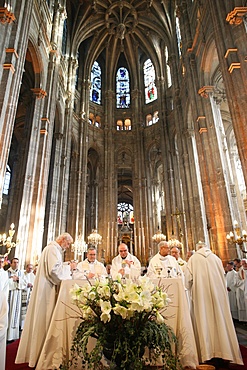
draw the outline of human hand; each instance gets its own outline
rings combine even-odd
[[[129,267],[134,264],[134,262],[129,260],[125,260],[126,263]]]

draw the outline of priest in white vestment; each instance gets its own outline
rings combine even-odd
[[[36,277],[28,308],[23,331],[21,337],[16,359],[16,363],[28,363],[30,367],[35,367],[41,352],[49,326],[56,302],[56,297],[61,280],[71,279],[71,270],[75,268],[74,263],[67,262],[63,263],[63,254],[65,250],[69,248],[73,240],[70,234],[64,233],[58,237],[55,241],[50,242],[44,249],[41,255]]]
[[[237,288],[236,291],[236,295],[238,310],[238,318],[240,322],[247,322],[247,306],[245,300],[245,275],[244,270],[242,265],[244,261],[245,260],[241,260],[240,265],[238,268],[237,275],[237,279],[236,284]]]
[[[0,370],[5,370],[6,354],[6,338],[8,322],[8,306],[6,297],[4,292],[0,290]]]
[[[99,278],[103,276],[107,277],[107,272],[105,267],[102,262],[97,261],[96,256],[96,248],[94,247],[89,247],[87,251],[87,258],[83,261],[77,264],[77,272],[73,272],[73,278],[75,279],[86,278],[86,277],[90,279],[95,278]]]
[[[24,279],[24,274],[19,268],[19,258],[12,258],[10,268],[7,270],[9,279],[9,300],[8,298],[9,306],[9,318],[7,336],[7,341],[11,341],[14,340],[19,339],[20,334],[21,322],[21,318],[22,296],[22,290],[26,288],[26,283]]]
[[[151,258],[148,268],[147,272],[147,276],[151,278],[157,278],[157,276],[166,277],[182,277],[183,280],[184,278],[183,273],[175,257],[171,256],[170,253],[170,248],[168,242],[164,241],[161,241],[158,245],[159,251],[155,256]]]
[[[6,302],[8,300],[9,288],[9,281],[8,272],[4,270],[4,256],[0,256],[0,291],[4,292],[6,298]]]
[[[132,278],[133,279],[138,278],[141,274],[141,265],[139,260],[134,256],[128,252],[128,247],[125,243],[121,243],[118,248],[119,255],[113,258],[112,262],[111,271],[111,275],[113,279],[117,279],[116,278],[119,274],[124,277]]]
[[[24,280],[26,284],[26,288],[22,291],[22,304],[21,323],[21,329],[23,329],[23,327],[26,315],[27,309],[30,299],[31,294],[33,287],[35,279],[35,275],[33,272],[33,265],[29,263],[29,264],[26,265],[26,269],[24,272]]]
[[[226,266],[226,270],[227,272],[225,276],[227,285],[228,296],[229,300],[230,308],[232,316],[232,318],[238,320],[238,311],[236,295],[236,287],[237,273],[234,269],[234,265],[233,261],[230,261]]]
[[[221,359],[242,365],[243,363],[236,334],[231,315],[224,274],[225,274],[222,262],[202,241],[197,244],[197,252],[189,259],[185,273],[185,279],[186,287],[191,290],[192,298],[192,319],[197,347],[199,360],[201,362],[205,362],[216,358]]]

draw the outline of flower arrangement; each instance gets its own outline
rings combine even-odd
[[[127,281],[106,279],[102,281],[96,281],[94,285],[89,284],[80,287],[76,284],[71,291],[72,299],[80,311],[81,321],[76,332],[71,350],[72,358],[70,365],[82,367],[84,364],[89,369],[96,368],[102,358],[102,354],[111,361],[109,367],[114,368],[133,370],[146,369],[147,364],[154,364],[158,358],[162,357],[163,368],[173,370],[181,368],[179,360],[172,351],[172,346],[177,340],[172,330],[166,323],[160,311],[166,308],[170,301],[165,291],[160,287],[155,286],[150,279],[145,276],[139,278],[136,282],[126,279]],[[96,338],[96,344],[92,350],[88,352],[88,342],[91,337]],[[143,357],[146,347],[149,355]],[[60,370],[69,368],[60,366]]]

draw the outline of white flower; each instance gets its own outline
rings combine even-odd
[[[100,305],[102,313],[110,314],[109,313],[111,312],[112,308],[110,301],[106,301],[100,300]]]
[[[104,322],[105,323],[110,321],[111,319],[111,315],[106,313],[107,312],[103,312],[100,317],[100,320]]]
[[[165,322],[165,320],[163,316],[157,311],[156,314],[156,319],[157,323],[159,323],[160,324]]]

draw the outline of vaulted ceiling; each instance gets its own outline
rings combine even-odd
[[[175,5],[175,1],[170,0],[158,1],[139,0],[119,1],[107,0],[85,1],[67,0],[68,29],[70,38],[70,43],[71,53],[75,55],[79,49],[81,43],[83,43],[83,47],[86,52],[87,57],[85,61],[89,69],[95,59],[97,59],[106,49],[108,54],[112,59],[112,65],[108,67],[114,68],[121,53],[124,53],[126,59],[129,67],[133,69],[141,55],[146,56],[153,56],[153,62],[157,69],[162,58],[161,51],[165,45],[169,45],[173,39],[174,28],[172,24],[174,21]]]

